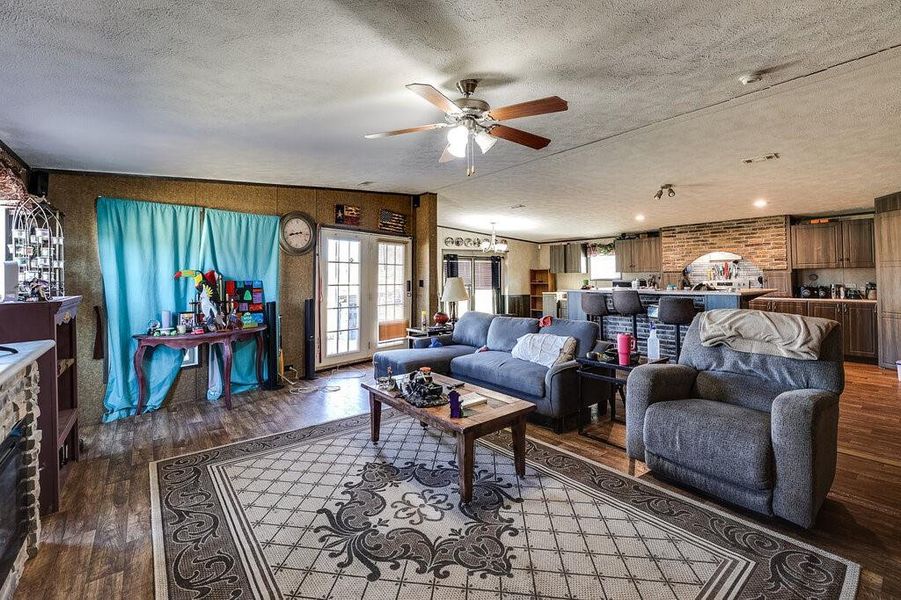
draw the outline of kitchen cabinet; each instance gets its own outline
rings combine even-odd
[[[873,268],[875,263],[873,219],[853,219],[814,224],[798,224],[791,227],[792,264],[795,269],[825,268]]]
[[[860,357],[875,358],[878,353],[878,341],[876,306],[871,303],[850,303],[843,303],[844,311],[842,323],[843,328],[844,350],[846,355]]]
[[[764,277],[763,287],[777,290],[768,294],[775,297],[791,297],[792,293],[792,283],[791,272],[787,270],[763,270],[763,279]]]
[[[651,273],[660,272],[662,267],[661,248],[661,237],[648,237],[644,238],[615,240],[615,256],[616,270],[622,273]]]
[[[549,246],[549,253],[550,261],[549,259],[550,271],[552,273],[565,273],[565,247],[561,244]]]
[[[879,363],[881,367],[895,369],[895,361],[901,359],[901,291],[901,225],[901,192],[875,199],[876,214],[874,222],[876,246],[876,279],[879,286],[878,307]]]
[[[837,221],[827,223],[817,224],[800,224],[791,226],[791,236],[793,267],[797,269],[818,268],[837,268],[841,266],[840,255],[842,250],[841,223]]]
[[[874,221],[870,219],[855,219],[853,220],[842,221],[842,266],[848,268],[873,268],[875,264],[874,237]]]
[[[843,348],[845,356],[864,358],[876,358],[878,350],[878,337],[876,305],[871,302],[804,300],[773,298],[764,298],[753,299],[749,304],[749,308],[759,310],[831,319],[839,322],[842,326]]]
[[[588,272],[587,265],[587,260],[583,244],[579,243],[569,243],[564,245],[564,268],[566,273],[575,273],[579,274]]]

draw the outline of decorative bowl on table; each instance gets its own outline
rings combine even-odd
[[[433,315],[434,322],[438,325],[444,325],[448,322],[449,318],[447,314],[443,312],[439,311]]]
[[[431,379],[430,369],[425,368],[418,371],[412,372],[399,379],[398,386],[402,397],[409,403],[419,408],[447,405],[448,400],[444,392],[444,387]]]

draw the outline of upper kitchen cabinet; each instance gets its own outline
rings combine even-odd
[[[661,248],[661,237],[646,237],[633,239],[623,239],[615,241],[615,254],[616,270],[622,273],[647,273],[660,272],[662,267]]]
[[[565,262],[565,249],[564,245],[558,245],[549,245],[549,264],[551,273],[566,273]]]
[[[791,229],[792,261],[794,269],[829,268],[873,268],[875,264],[873,237],[873,219],[850,219],[825,223],[792,225]]]
[[[587,261],[582,244],[576,243],[570,243],[566,244],[557,244],[549,246],[549,255],[550,271],[553,273],[587,273]]]
[[[875,268],[874,235],[874,220],[868,218],[842,221],[842,246],[843,250],[842,257],[844,267],[853,268]]]

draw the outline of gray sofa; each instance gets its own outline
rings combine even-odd
[[[651,470],[665,479],[680,482],[744,508],[785,519],[803,527],[811,527],[833,481],[835,471],[839,398],[844,386],[844,376],[841,331],[837,326],[822,342],[819,360],[800,360],[767,355],[738,352],[724,346],[704,347],[700,341],[698,316],[687,332],[678,365],[646,365],[635,369],[628,378],[626,415],[628,456],[645,461]]]
[[[556,429],[561,430],[566,418],[579,412],[580,385],[576,371],[578,364],[573,360],[549,368],[512,357],[511,351],[519,337],[527,333],[545,333],[576,338],[576,356],[583,356],[595,346],[599,330],[595,322],[555,319],[550,326],[540,329],[538,319],[500,316],[476,312],[467,312],[460,318],[452,334],[439,337],[442,347],[430,348],[431,339],[415,340],[415,348],[378,352],[373,356],[375,377],[386,375],[389,366],[394,374],[409,372],[424,366],[430,367],[433,371],[535,403],[538,413],[555,420]],[[600,398],[606,398],[606,388],[599,382],[592,382],[582,391],[595,402]],[[476,352],[482,346],[487,346],[488,351]]]

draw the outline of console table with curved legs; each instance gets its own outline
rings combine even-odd
[[[188,349],[205,344],[213,345],[217,344],[221,346],[224,366],[224,402],[227,409],[232,409],[230,376],[233,352],[232,345],[236,342],[254,337],[256,341],[256,372],[259,385],[263,384],[262,368],[264,341],[263,333],[267,328],[266,324],[250,328],[219,331],[210,333],[169,336],[156,336],[141,334],[132,337],[139,342],[134,357],[134,366],[138,382],[139,396],[136,414],[141,415],[146,400],[145,379],[143,367],[143,362],[146,352],[158,346],[164,346],[176,349]]]

